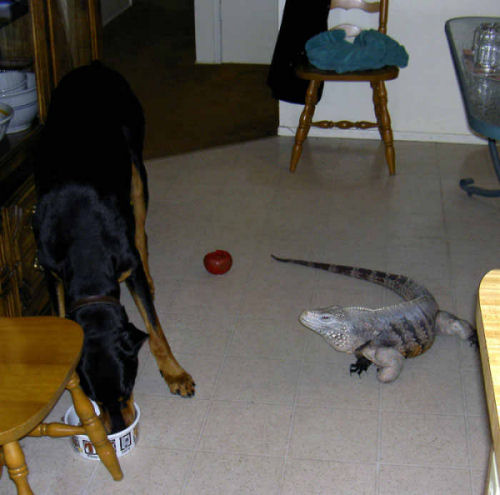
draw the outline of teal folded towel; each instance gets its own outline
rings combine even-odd
[[[321,32],[308,40],[305,47],[308,58],[311,64],[322,70],[333,70],[339,73],[354,71],[380,68],[389,65],[403,67],[407,66],[409,57],[404,47],[390,37],[375,30],[364,30],[354,39],[353,44],[345,40],[346,35],[345,31],[340,29]]]

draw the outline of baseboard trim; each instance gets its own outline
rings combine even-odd
[[[487,139],[473,134],[435,133],[412,132],[400,131],[393,131],[394,140],[409,141],[434,142],[465,144],[487,144]],[[313,137],[342,138],[349,139],[365,139],[376,140],[380,139],[377,129],[362,130],[350,129],[351,130],[329,129],[311,128],[308,136]],[[278,126],[278,136],[295,136],[296,131],[296,127]]]

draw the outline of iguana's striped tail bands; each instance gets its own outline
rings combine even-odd
[[[287,263],[291,263],[322,270],[355,278],[371,282],[382,286],[393,291],[407,301],[415,299],[419,297],[424,296],[434,299],[431,293],[423,286],[403,275],[395,274],[374,270],[343,265],[332,264],[284,258],[281,258],[271,254],[271,257],[277,261]]]

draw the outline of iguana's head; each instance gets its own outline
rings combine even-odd
[[[299,320],[303,325],[321,335],[336,350],[343,352],[352,352],[354,348],[354,337],[351,326],[346,319],[345,312],[341,306],[331,306],[331,307],[312,310],[307,310],[301,313]]]

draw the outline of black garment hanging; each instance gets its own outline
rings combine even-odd
[[[305,104],[305,96],[309,82],[296,77],[294,73],[294,62],[301,56],[305,56],[305,44],[308,39],[321,32],[327,30],[327,24],[330,7],[330,0],[286,0],[280,28],[271,63],[267,81],[272,91],[273,98],[293,103]],[[322,86],[318,94],[318,101],[321,96]]]

